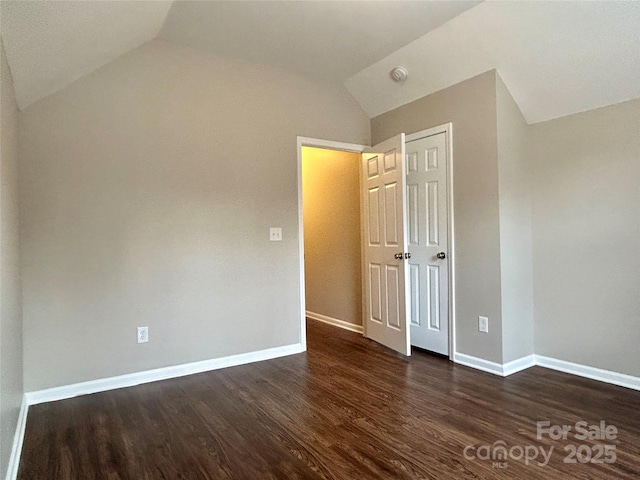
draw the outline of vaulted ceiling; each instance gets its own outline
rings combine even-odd
[[[306,1],[288,2],[259,1],[255,2],[231,1],[212,1],[208,2],[175,2],[159,36],[175,43],[200,49],[217,54],[275,66],[326,81],[341,82],[475,5],[478,1]]]
[[[171,6],[171,2],[165,1],[138,2],[134,1],[2,1],[0,33],[13,78],[18,105],[22,109],[65,86],[157,36]]]
[[[351,77],[345,84],[368,114],[374,116],[492,69],[496,68],[521,110],[528,123],[534,123],[640,97],[640,2],[537,1],[485,1]],[[410,71],[409,78],[402,86],[389,81],[388,72],[400,63]]]
[[[22,109],[155,37],[215,54],[274,66],[323,81],[343,83],[371,117],[496,67],[528,121],[532,123],[640,97],[640,2],[602,2],[388,1],[133,1],[1,1],[1,36],[13,76],[18,104]],[[391,82],[388,71],[399,64],[409,69],[409,79],[401,84]]]

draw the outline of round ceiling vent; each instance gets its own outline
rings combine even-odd
[[[390,72],[390,75],[393,81],[398,82],[404,82],[407,78],[408,76],[408,72],[406,68],[402,66],[399,66],[395,68]]]

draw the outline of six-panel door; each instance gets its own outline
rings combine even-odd
[[[404,254],[406,250],[405,215],[404,208],[405,202],[404,133],[371,148],[362,157],[363,185],[363,215],[365,278],[364,292],[365,298],[365,330],[367,337],[406,355],[410,355],[409,332],[406,312],[407,288]]]
[[[411,344],[418,347],[443,354],[449,354],[448,295],[448,261],[447,170],[447,134],[444,132],[409,142],[406,145],[407,191],[407,216],[408,250],[411,255],[409,262],[409,294],[410,330]]]

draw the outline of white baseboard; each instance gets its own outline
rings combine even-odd
[[[512,361],[505,364],[496,363],[468,355],[456,352],[454,355],[454,362],[490,373],[504,377],[508,376],[531,367],[535,365],[535,356],[532,354]]]
[[[15,433],[6,476],[6,480],[14,480],[17,478],[21,453],[25,432],[28,409],[28,405],[25,394],[23,398],[19,414]]]
[[[457,352],[456,352],[453,359],[455,363],[461,364],[472,368],[497,375],[503,376],[503,365],[495,362],[493,362],[476,357]]]
[[[640,377],[633,376],[570,362],[539,355],[536,355],[536,365],[555,370],[612,384],[636,390],[640,390]]]
[[[363,326],[354,324],[341,320],[337,319],[324,315],[313,312],[306,310],[306,316],[311,319],[332,325],[347,330],[362,334],[363,332]]]
[[[532,355],[525,356],[502,365],[502,375],[505,377],[516,373],[534,366],[536,366],[535,355],[531,354]]]
[[[640,377],[633,376],[588,366],[548,357],[537,355],[530,355],[504,364],[500,364],[457,352],[454,355],[454,362],[460,364],[486,372],[505,377],[534,366],[539,366],[587,378],[636,390],[640,390]]]
[[[84,382],[75,384],[25,393],[27,405],[32,405],[71,398],[77,396],[95,393],[173,378],[224,368],[277,358],[294,354],[301,353],[305,350],[300,343],[263,350],[208,360],[173,366]]]

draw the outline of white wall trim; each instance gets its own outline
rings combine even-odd
[[[640,377],[633,376],[579,364],[539,355],[535,355],[536,359],[536,365],[547,368],[591,379],[624,387],[640,391]]]
[[[454,362],[469,367],[486,372],[501,376],[503,376],[503,368],[502,364],[497,363],[486,360],[461,353],[455,351],[454,356]]]
[[[367,146],[365,145],[355,144],[343,142],[305,137],[298,136],[298,145],[319,148],[349,152],[362,153]]]
[[[298,136],[297,139],[297,177],[298,199],[298,238],[300,301],[300,343],[305,351],[306,349],[306,311],[305,288],[304,249],[304,232],[303,205],[302,174],[302,146],[351,152],[362,153],[366,147],[365,145],[356,144],[320,139]]]
[[[304,352],[305,348],[300,343],[284,346],[208,360],[150,370],[63,386],[25,393],[27,404],[31,405],[71,398],[77,396],[95,393],[173,378],[219,369],[271,359]]]
[[[535,356],[532,354],[504,364],[489,361],[476,357],[456,352],[454,362],[473,368],[497,375],[505,377],[526,369],[535,366]]]
[[[579,364],[539,355],[531,355],[503,364],[493,362],[461,353],[455,353],[454,362],[463,365],[479,370],[505,377],[534,366],[538,366],[575,375],[640,391],[640,377],[633,376]]]
[[[318,321],[350,331],[362,334],[363,333],[363,329],[362,325],[358,325],[328,316],[321,314],[313,312],[306,310],[306,316],[311,319]]]
[[[19,414],[15,433],[6,476],[6,480],[14,480],[17,478],[21,453],[25,432],[28,410],[28,406],[26,395],[23,395],[23,398]]]
[[[532,355],[525,356],[502,365],[502,375],[505,377],[516,373],[534,366],[536,365],[535,354],[530,354]]]

